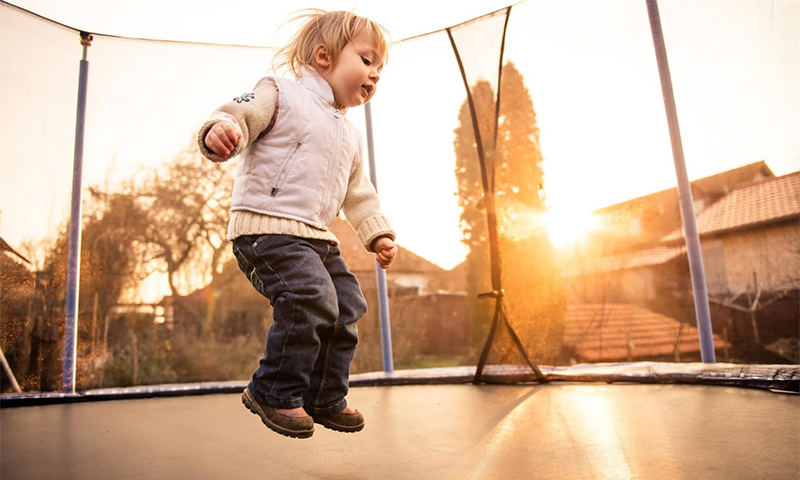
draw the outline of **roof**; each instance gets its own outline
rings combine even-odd
[[[715,194],[725,194],[739,185],[746,184],[775,176],[764,160],[747,165],[698,179],[690,182],[694,196],[700,193]],[[593,213],[600,214],[606,214],[621,210],[629,209],[640,210],[644,205],[663,201],[674,201],[677,206],[678,197],[677,186],[669,189],[663,190],[598,209]]]
[[[607,224],[628,220],[633,217],[649,218],[648,223],[640,226],[650,232],[637,242],[618,249],[622,252],[582,259],[580,263],[571,262],[564,265],[563,278],[570,278],[592,274],[644,267],[666,263],[684,253],[683,248],[669,245],[652,246],[660,241],[668,241],[682,238],[680,210],[677,187],[633,199],[597,210],[593,213],[603,216]],[[751,164],[703,178],[691,182],[694,199],[702,199],[714,206],[726,199],[733,193],[745,188],[773,182],[776,178],[763,160]],[[614,246],[619,247],[625,243],[626,238],[614,238]],[[701,212],[704,216],[711,208]],[[790,189],[781,187],[784,192]]]
[[[761,160],[747,165],[706,177],[701,178],[691,182],[693,192],[709,192],[726,193],[737,186],[766,178],[774,177],[773,171],[767,166],[765,161]],[[677,191],[677,187],[673,189]]]
[[[342,218],[337,218],[329,230],[340,240],[340,249],[351,271],[375,271],[375,260],[374,255],[367,253],[364,249],[352,228]],[[391,267],[391,272],[420,273],[441,273],[445,270],[401,246],[398,254]]]
[[[8,252],[20,258],[25,262],[30,264],[31,262],[26,258],[15,250],[0,236],[0,252]]]
[[[589,362],[598,362],[624,360],[629,358],[638,359],[659,357],[673,355],[679,332],[678,351],[683,354],[700,352],[699,333],[696,327],[688,325],[642,307],[630,304],[584,304],[582,305],[568,305],[565,317],[564,345],[573,348],[580,361]],[[714,343],[715,349],[724,348],[727,343],[715,334]]]
[[[602,227],[590,235],[592,242],[602,246],[606,254],[650,247],[658,243],[663,237],[680,228],[682,224],[679,197],[677,186],[602,208],[594,211],[594,215],[601,219]],[[695,180],[691,182],[691,191],[697,212],[717,201],[739,185],[746,184],[774,177],[773,173],[763,160],[751,164]]]
[[[742,186],[732,191],[697,215],[696,221],[699,235],[715,234],[777,222],[793,218],[800,218],[800,171]],[[664,237],[665,242],[682,238],[682,231],[679,229]]]
[[[565,278],[572,278],[592,274],[644,267],[663,264],[675,258],[684,252],[683,247],[658,246],[657,247],[601,257],[593,257],[585,258],[581,264],[574,262],[566,264],[561,275]]]

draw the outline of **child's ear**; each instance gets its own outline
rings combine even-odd
[[[314,59],[317,64],[324,69],[326,69],[331,66],[331,60],[330,55],[326,46],[322,44],[320,44],[315,47],[314,52]]]

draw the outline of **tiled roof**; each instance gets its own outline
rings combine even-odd
[[[568,306],[565,318],[564,345],[571,347],[582,362],[595,362],[627,360],[629,356],[633,359],[649,358],[672,355],[675,348],[676,339],[680,330],[679,352],[683,354],[700,352],[700,346],[697,328],[679,322],[673,319],[638,306],[629,304],[584,304]],[[714,349],[720,349],[725,347],[726,342],[714,334]]]
[[[764,160],[747,165],[695,180],[690,182],[693,191],[714,192],[726,192],[742,184],[760,180],[764,178],[771,178],[775,176]]]
[[[0,252],[8,252],[18,257],[27,263],[31,263],[30,261],[15,250],[0,236]]]
[[[599,273],[617,271],[625,269],[639,268],[654,265],[659,265],[668,262],[683,253],[683,247],[674,247],[660,246],[658,247],[620,254],[601,257],[587,258],[581,265],[574,262],[564,266],[563,275],[566,278],[570,278]]]
[[[763,224],[800,216],[800,171],[782,176],[772,178],[737,188],[698,214],[696,219],[699,235],[721,232]],[[677,230],[663,238],[668,241],[682,238],[682,230]]]
[[[773,178],[773,173],[763,160],[751,164],[691,181],[692,191],[696,194],[701,192],[718,193],[725,193],[739,185],[748,183],[766,178]],[[640,210],[644,204],[662,201],[676,202],[678,198],[677,186],[671,188],[625,201],[596,210],[594,213],[600,215],[624,209]]]

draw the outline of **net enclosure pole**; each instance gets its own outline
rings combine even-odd
[[[378,296],[379,313],[381,340],[384,372],[390,373],[394,371],[390,324],[390,320],[386,271],[375,262],[376,279]],[[366,130],[370,175],[371,181],[377,193],[378,187],[374,151],[371,104],[367,103],[365,106]]]
[[[688,180],[671,78],[657,0],[646,0],[649,19],[660,78],[678,184],[678,190],[693,291],[701,351],[702,363],[716,363],[705,273],[690,184]]]
[[[76,354],[77,342],[80,263],[82,201],[81,197],[82,181],[83,148],[88,72],[87,52],[92,40],[92,35],[81,31],[81,43],[83,47],[83,53],[80,63],[76,121],[70,219],[69,230],[68,258],[67,273],[63,362],[62,391],[66,393],[75,393]]]

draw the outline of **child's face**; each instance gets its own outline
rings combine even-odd
[[[356,37],[343,48],[331,70],[324,76],[332,88],[335,100],[343,107],[355,107],[366,103],[376,94],[376,85],[379,80],[385,56],[377,49],[375,41],[369,35],[361,34]]]

